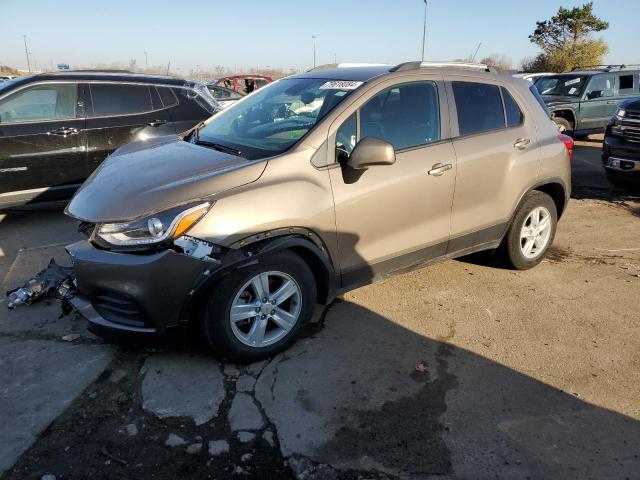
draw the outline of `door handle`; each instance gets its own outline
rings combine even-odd
[[[520,150],[524,150],[531,142],[530,139],[526,138],[519,138],[514,142],[514,147]]]
[[[77,128],[69,127],[61,127],[57,129],[52,131],[47,132],[48,135],[54,135],[66,137],[72,135],[78,134],[79,132]]]
[[[615,104],[616,104],[619,102],[615,100],[608,100],[610,101],[605,102],[610,105]]]
[[[432,169],[428,171],[428,174],[434,176],[442,176],[444,173],[452,168],[452,164],[447,164],[437,163],[432,166]]]
[[[147,123],[147,125],[153,127],[157,127],[163,125],[167,123],[167,121],[165,120],[155,119],[157,120],[152,120],[151,122]]]

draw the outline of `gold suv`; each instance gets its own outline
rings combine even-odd
[[[557,222],[569,200],[572,141],[557,130],[535,89],[526,81],[499,74],[484,65],[412,62],[395,66],[337,65],[322,67],[269,84],[182,135],[161,137],[127,144],[110,156],[79,190],[67,208],[67,214],[79,220],[89,239],[66,247],[76,268],[78,291],[73,303],[95,330],[155,334],[184,322],[197,322],[209,346],[222,357],[239,361],[252,361],[274,355],[291,344],[317,304],[330,302],[336,295],[390,274],[483,250],[502,249],[515,269],[528,269],[540,262],[553,240]]]

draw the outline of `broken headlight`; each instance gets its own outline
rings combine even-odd
[[[95,235],[100,240],[114,246],[130,247],[157,244],[169,239],[177,238],[194,226],[206,213],[211,208],[212,202],[206,202],[195,205],[182,206],[127,223],[107,223],[98,225],[95,231]]]

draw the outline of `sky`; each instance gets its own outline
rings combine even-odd
[[[172,72],[187,74],[191,69],[212,70],[216,64],[239,71],[249,68],[307,69],[313,65],[313,38],[315,34],[317,63],[349,62],[396,63],[420,59],[424,4],[422,0],[252,0],[232,1],[102,0],[0,0],[0,63],[24,70],[27,64],[22,34],[26,37],[32,60],[40,67],[52,67],[59,63],[82,67],[119,62],[126,65],[130,59],[136,59],[138,66],[144,67],[146,50],[149,67],[166,67],[170,61]],[[493,54],[506,54],[517,65],[523,57],[535,55],[538,49],[528,39],[537,21],[550,18],[562,6],[569,8],[583,4],[586,0],[428,0],[426,60],[450,60],[472,55],[481,41],[477,59]],[[605,59],[607,63],[640,63],[640,53],[635,36],[640,10],[640,0],[594,0],[594,13],[610,23],[610,29],[600,34],[610,46],[610,52]]]

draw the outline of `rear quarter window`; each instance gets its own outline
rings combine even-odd
[[[506,117],[508,127],[512,127],[520,125],[524,121],[524,116],[517,103],[507,89],[501,86],[501,89]]]
[[[529,87],[529,89],[532,94],[537,102],[544,111],[546,115],[550,118],[551,118],[551,113],[541,96],[538,89],[535,85],[533,85]]]
[[[166,108],[174,106],[178,104],[178,100],[172,88],[168,87],[156,87],[162,101],[164,107]]]

